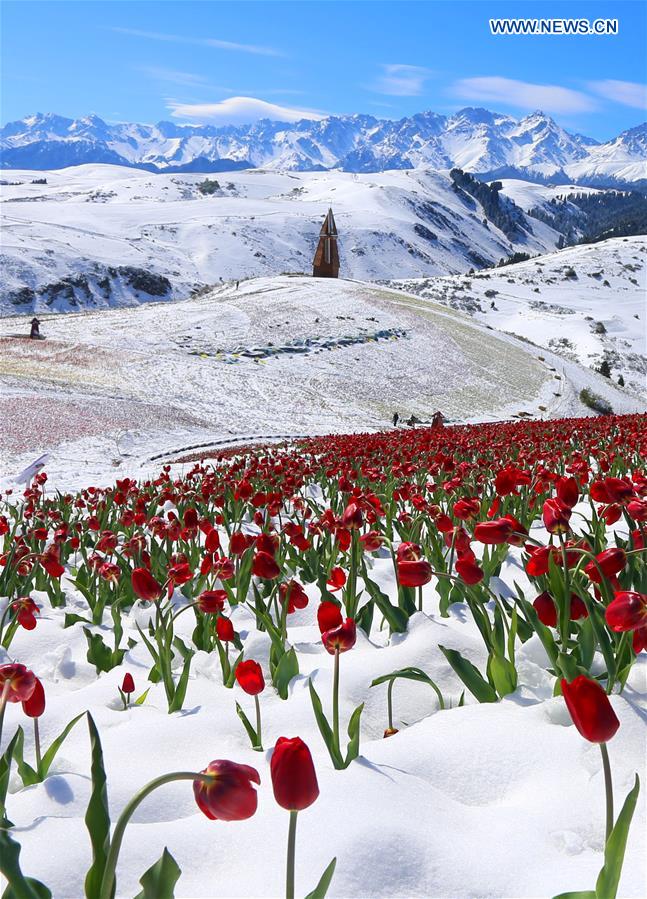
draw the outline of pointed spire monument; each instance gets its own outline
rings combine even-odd
[[[339,273],[338,236],[332,209],[330,207],[323,223],[318,244],[313,263],[313,277],[326,277],[337,278]]]

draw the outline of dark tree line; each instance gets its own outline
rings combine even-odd
[[[559,245],[566,246],[581,243],[590,243],[613,237],[647,234],[647,197],[637,192],[604,191],[597,193],[572,193],[565,196],[551,199],[548,209],[539,207],[529,210],[530,215],[548,224],[564,236]]]
[[[453,183],[453,189],[458,193],[468,194],[479,202],[485,213],[487,220],[501,230],[511,240],[523,239],[527,234],[529,229],[521,209],[500,193],[503,185],[500,181],[494,181],[489,184],[481,181],[457,167],[450,171],[450,177]]]

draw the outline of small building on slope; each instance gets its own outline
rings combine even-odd
[[[322,277],[337,278],[339,273],[338,234],[332,210],[330,207],[322,226],[313,264],[313,277]]]

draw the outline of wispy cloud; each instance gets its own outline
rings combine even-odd
[[[195,87],[209,85],[208,78],[197,74],[179,71],[162,67],[152,66],[141,66],[136,69],[154,80],[170,83],[182,86]]]
[[[284,55],[281,51],[270,47],[246,44],[212,38],[201,38],[172,34],[161,33],[121,27],[109,27],[111,31],[145,39],[209,47],[258,55],[278,57]]]
[[[454,83],[451,90],[454,95],[468,100],[498,103],[523,109],[539,109],[553,113],[575,113],[591,111],[597,108],[595,100],[582,92],[556,85],[534,84],[497,76],[462,79]]]
[[[423,92],[426,81],[432,73],[429,69],[419,66],[403,64],[389,64],[381,66],[383,73],[375,82],[370,89],[383,94],[397,96],[417,96]]]
[[[641,109],[647,108],[647,86],[644,84],[615,80],[603,80],[601,81],[593,81],[588,84],[589,89],[605,98],[624,105]]]
[[[218,124],[250,124],[263,119],[285,122],[293,122],[303,119],[319,120],[325,117],[325,113],[314,110],[289,107],[267,102],[258,98],[237,96],[228,98],[215,103],[184,103],[171,99],[166,100],[173,117],[188,119],[195,121],[209,121]]]

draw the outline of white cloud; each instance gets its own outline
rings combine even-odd
[[[179,35],[145,31],[136,29],[117,27],[109,27],[110,31],[151,40],[196,45],[241,52],[257,55],[274,56],[284,56],[279,50],[269,47],[245,44],[213,38],[196,38]]]
[[[603,80],[588,83],[588,87],[597,94],[618,103],[625,105],[642,109],[647,107],[647,86],[643,84],[616,80]]]
[[[452,94],[467,100],[498,103],[520,108],[533,110],[538,109],[553,113],[574,113],[590,111],[596,109],[596,104],[593,98],[579,91],[555,85],[534,84],[496,76],[461,79],[453,84]]]
[[[215,103],[188,104],[169,99],[167,105],[174,117],[202,121],[206,120],[219,124],[249,124],[264,119],[285,122],[293,122],[303,119],[319,120],[325,117],[324,113],[315,110],[287,107],[250,97],[238,97],[224,99]]]
[[[384,73],[373,85],[372,89],[383,94],[398,96],[417,96],[423,92],[426,79],[432,74],[430,70],[424,67],[402,64],[389,64],[382,66]]]
[[[208,85],[208,78],[195,74],[154,66],[143,66],[137,69],[149,77],[155,80],[171,83],[178,85],[192,87]]]

